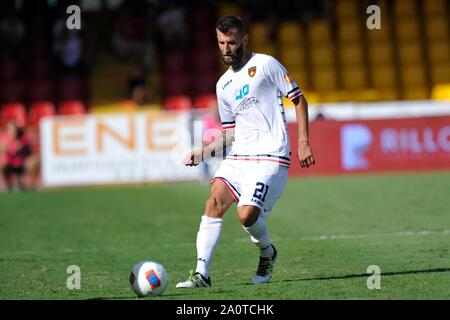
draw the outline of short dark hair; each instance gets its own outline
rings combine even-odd
[[[241,36],[245,35],[247,32],[246,27],[244,23],[240,17],[236,16],[224,16],[218,20],[216,25],[216,29],[225,34],[228,33],[231,29],[236,28]]]

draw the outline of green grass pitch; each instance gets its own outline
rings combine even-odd
[[[433,173],[327,177],[290,180],[267,222],[271,236],[279,251],[279,256],[271,283],[254,287],[250,280],[258,261],[258,251],[239,224],[233,205],[225,216],[222,238],[211,267],[212,288],[196,290],[176,289],[174,284],[187,278],[190,269],[194,269],[196,261],[195,240],[205,201],[209,193],[209,185],[190,183],[63,189],[16,193],[0,193],[0,299],[135,299],[128,282],[130,270],[140,260],[157,260],[165,266],[169,274],[169,284],[162,296],[147,299],[224,299],[450,299],[450,171]],[[81,289],[69,290],[66,286],[68,265],[78,265],[81,270]],[[367,285],[367,267],[375,264],[381,268],[381,289],[368,290]]]

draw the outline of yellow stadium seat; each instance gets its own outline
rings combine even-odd
[[[412,41],[408,42],[400,43],[398,49],[399,55],[399,59],[402,64],[407,63],[419,63],[423,60],[423,56],[421,43],[415,41]]]
[[[428,45],[428,50],[429,60],[432,62],[449,62],[450,60],[450,44],[448,40],[447,41],[443,40],[440,40],[432,42]]]
[[[444,16],[430,16],[432,17],[427,17],[425,25],[425,29],[426,33],[428,39],[441,39],[448,38],[449,36],[449,26],[447,18]]]
[[[305,65],[305,53],[304,48],[298,45],[295,46],[285,47],[279,49],[279,55],[281,63],[285,65],[288,70],[292,69],[293,68],[304,67]]]
[[[407,100],[425,100],[430,98],[430,93],[428,89],[424,86],[408,86],[404,88],[403,93],[403,98]]]
[[[396,21],[396,35],[397,39],[404,40],[406,40],[419,39],[420,33],[418,20],[417,19],[409,18],[401,18]]]
[[[437,84],[450,83],[450,63],[444,62],[446,63],[438,63],[432,64],[431,69],[431,79],[433,84]]]
[[[363,66],[361,65],[362,66],[344,68],[342,71],[342,75],[343,87],[347,89],[362,89],[367,88],[367,82],[366,73]]]
[[[391,27],[389,23],[382,19],[381,25],[381,29],[371,29],[370,31],[368,28],[366,32],[369,42],[385,42],[390,41],[391,37]]]
[[[424,11],[426,15],[432,15],[437,16],[437,15],[445,17],[445,13],[448,12],[448,8],[446,7],[445,0],[423,0],[423,11]]]
[[[373,86],[376,88],[384,88],[382,89],[390,88],[392,89],[396,87],[396,84],[395,69],[393,65],[382,65],[380,66],[374,66],[371,73]]]
[[[252,43],[250,47],[254,51],[258,53],[261,53],[269,55],[276,57],[278,52],[277,53],[277,48],[275,44],[271,43]]]
[[[312,22],[311,22],[308,27],[308,33],[309,43],[314,44],[319,44],[329,42],[331,42],[331,28],[329,22],[328,22],[324,20],[316,20]]]
[[[332,46],[330,45],[323,45],[325,46],[315,47],[311,47],[310,50],[310,56],[312,65],[317,66],[329,66],[334,64],[334,50]]]
[[[400,73],[401,81],[404,86],[411,87],[423,86],[426,84],[425,69],[423,64],[412,64],[410,65],[403,65],[401,68]]]
[[[343,65],[359,65],[364,63],[364,54],[362,46],[360,42],[354,42],[356,43],[352,43],[344,44],[346,43],[341,43],[340,50],[340,63]]]
[[[296,68],[292,69],[288,69],[289,76],[296,82],[299,87],[299,88],[303,90],[308,88],[309,86],[308,79],[306,71],[307,70]]]
[[[256,23],[252,23],[249,27],[249,32],[250,40],[252,44],[265,44],[269,42],[268,31],[267,25],[264,23],[258,22]]]
[[[242,17],[242,10],[241,6],[231,3],[224,2],[220,2],[219,4],[218,11],[218,16],[221,17],[229,15],[234,15]]]
[[[357,22],[350,22],[346,21],[341,23],[338,26],[338,37],[339,41],[360,41],[361,39],[361,23]]]
[[[432,92],[432,98],[435,100],[446,100],[450,101],[450,83],[448,84],[440,84],[433,87]]]
[[[313,80],[313,86],[316,91],[336,90],[337,85],[337,81],[336,70],[333,68],[323,68],[315,70],[312,74]]]
[[[377,90],[377,94],[379,101],[390,101],[399,100],[400,97],[399,96],[398,90],[395,88],[386,88],[384,89],[379,89]]]
[[[387,64],[392,64],[393,60],[393,50],[392,45],[388,42],[381,42],[377,43],[371,43],[369,46],[368,54],[370,63],[374,65]]]
[[[340,0],[335,2],[336,7],[335,8],[337,17],[340,18],[357,17],[358,15],[359,10],[358,1],[352,0]]]
[[[400,16],[416,16],[417,14],[417,10],[416,1],[414,0],[395,0],[397,1],[393,1],[394,7],[394,12],[395,16],[399,17]]]
[[[379,90],[373,89],[361,89],[357,90],[351,90],[353,101],[358,102],[370,102],[379,101],[383,99],[385,95],[381,95]]]
[[[298,44],[298,43],[303,44],[304,39],[302,26],[298,22],[292,21],[288,21],[290,22],[281,22],[280,26],[279,26],[277,34],[278,36],[278,43],[283,46],[285,45],[289,45]]]

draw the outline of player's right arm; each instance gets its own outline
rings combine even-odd
[[[225,151],[231,146],[234,140],[235,134],[234,127],[235,129],[235,118],[230,105],[226,101],[224,90],[222,83],[223,75],[216,85],[216,93],[219,113],[222,125],[222,133],[211,143],[199,149],[190,152],[184,159],[184,164],[188,166],[195,166],[201,163],[206,158],[212,157]]]
[[[234,140],[234,128],[230,128],[232,129],[227,129],[222,131],[222,132],[214,141],[207,145],[202,147],[201,149],[193,150],[186,156],[184,160],[184,164],[188,166],[195,166],[201,163],[204,159],[215,156],[216,154],[221,153],[229,148]]]

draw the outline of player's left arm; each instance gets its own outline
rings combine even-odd
[[[312,166],[315,164],[315,160],[310,143],[309,138],[309,131],[308,108],[308,104],[306,99],[303,94],[291,100],[295,105],[297,122],[298,128],[298,147],[297,154],[300,164],[302,168],[307,168]]]

